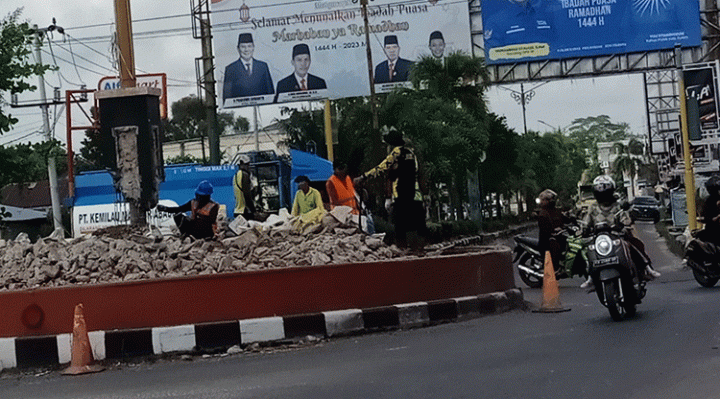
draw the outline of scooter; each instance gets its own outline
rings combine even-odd
[[[694,278],[701,286],[711,288],[720,280],[720,248],[715,244],[700,239],[702,228],[691,232],[693,238],[688,244],[686,248],[685,257],[688,266],[692,269]]]
[[[645,282],[640,276],[632,258],[630,244],[623,238],[622,233],[612,228],[606,223],[602,223],[595,226],[594,233],[588,243],[588,270],[593,282],[599,300],[608,310],[613,320],[621,321],[626,317],[633,317],[636,312],[636,305],[640,304],[646,293]]]
[[[544,254],[540,253],[539,244],[539,239],[523,235],[518,235],[513,237],[516,244],[514,250],[513,264],[517,267],[520,278],[529,288],[539,288],[543,286],[544,268]],[[586,275],[586,261],[579,237],[576,237],[576,233],[579,229],[579,226],[570,225],[564,230],[553,236],[551,240],[556,238],[559,235],[564,235],[567,243],[567,247],[563,254],[563,265],[556,265],[556,279],[570,278],[574,275]]]

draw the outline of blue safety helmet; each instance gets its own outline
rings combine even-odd
[[[209,196],[213,193],[213,188],[212,184],[208,181],[207,180],[203,180],[198,186],[195,193],[196,195]]]

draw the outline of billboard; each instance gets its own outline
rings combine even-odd
[[[702,132],[715,132],[718,128],[718,106],[717,102],[718,96],[716,81],[717,81],[717,62],[687,65],[683,66],[683,78],[685,86],[686,95],[686,99],[688,106],[688,126],[698,126]],[[690,117],[697,118],[691,121]]]
[[[674,48],[677,43],[686,47],[701,46],[699,0],[482,0],[482,15],[486,60],[487,64],[498,64],[578,57],[586,57]]]
[[[284,3],[276,0],[212,0],[212,19],[218,102],[224,108],[329,98],[333,99],[370,95],[370,88],[364,20],[359,0],[320,0]],[[409,86],[407,73],[412,63],[421,57],[431,55],[431,47],[439,57],[458,51],[471,52],[469,8],[467,1],[447,0],[369,0],[368,17],[375,89],[377,93],[387,92],[399,86]]]
[[[136,75],[136,87],[152,87],[161,89],[160,102],[160,117],[163,119],[167,119],[168,115],[167,96],[167,78],[165,73],[156,73],[152,74],[140,74]],[[98,81],[98,90],[109,90],[121,88],[121,78],[117,76],[105,76]]]

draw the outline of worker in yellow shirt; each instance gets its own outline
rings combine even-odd
[[[317,189],[310,187],[310,179],[306,176],[299,176],[294,180],[298,185],[298,190],[296,193],[292,208],[291,215],[299,218],[295,223],[295,227],[298,231],[305,232],[310,228],[320,223],[326,212],[324,208],[322,198],[320,193]]]

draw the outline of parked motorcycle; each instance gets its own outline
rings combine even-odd
[[[539,288],[543,286],[544,268],[544,254],[540,252],[538,238],[521,235],[514,236],[515,245],[513,262],[518,269],[518,273],[522,281],[530,288]],[[581,239],[575,235],[579,228],[577,225],[566,226],[566,229],[558,233],[558,235],[564,235],[567,246],[562,256],[561,264],[556,266],[556,279],[570,278],[576,275],[586,275],[586,259],[582,247]]]
[[[627,317],[633,316],[636,312],[636,307],[644,297],[646,293],[645,282],[640,276],[631,256],[630,244],[624,239],[621,232],[613,229],[606,223],[602,223],[595,226],[594,233],[588,243],[588,270],[593,282],[596,292],[601,303],[606,306],[613,320],[620,321]]]
[[[688,266],[692,269],[694,278],[701,286],[711,288],[720,280],[720,248],[715,244],[700,239],[700,235],[701,229],[691,231],[692,239],[688,244],[686,248],[685,257]]]

